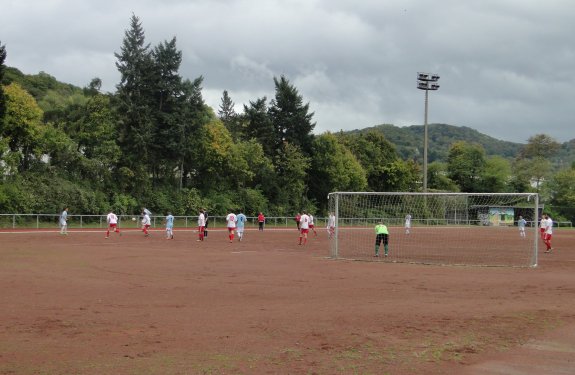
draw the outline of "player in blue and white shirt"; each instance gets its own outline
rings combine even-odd
[[[520,237],[524,238],[526,237],[525,228],[527,223],[525,219],[520,215],[517,224],[518,222],[518,226],[520,233]]]
[[[246,216],[240,211],[240,212],[236,217],[236,228],[238,236],[238,240],[241,241],[243,240],[244,227],[247,220]]]
[[[172,212],[168,212],[168,214],[165,219],[166,231],[166,238],[168,239],[172,239],[174,238],[173,234],[174,216],[170,213]]]
[[[68,208],[64,208],[59,218],[60,232],[61,235],[67,235],[67,222]]]

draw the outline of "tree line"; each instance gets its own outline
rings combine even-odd
[[[320,214],[326,214],[328,193],[332,191],[421,191],[421,164],[418,159],[402,156],[380,130],[314,134],[313,112],[293,84],[285,76],[273,77],[274,95],[250,100],[239,114],[227,90],[222,93],[221,104],[216,111],[205,104],[202,95],[203,77],[185,79],[179,73],[182,57],[175,37],[153,46],[148,45],[140,19],[133,14],[116,57],[116,65],[121,77],[114,93],[101,93],[101,79],[95,77],[84,89],[58,84],[47,74],[17,79],[13,69],[5,67],[6,46],[0,45],[0,213],[53,213],[67,206],[72,213],[99,214],[111,208],[120,213],[131,214],[146,206],[159,213],[169,210],[176,215],[194,214],[203,206],[215,214],[224,214],[227,209],[243,210],[249,216],[261,211],[273,215],[288,216],[303,209]],[[559,145],[552,138],[542,134],[534,136],[514,159],[486,155],[481,145],[463,141],[452,143],[446,160],[430,163],[428,170],[428,187],[434,191],[491,192],[541,191],[547,202],[557,206],[556,214],[572,220],[575,203],[573,165],[557,171],[548,161]]]

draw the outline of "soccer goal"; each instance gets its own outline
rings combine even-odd
[[[537,225],[540,214],[538,194],[518,193],[514,194],[496,193],[473,194],[469,193],[413,193],[369,192],[335,192],[328,195],[330,214],[335,215],[336,221],[335,233],[330,240],[330,257],[346,259],[448,265],[504,266],[533,267],[537,265],[537,252],[539,236]],[[376,258],[376,237],[375,226],[381,222],[388,227],[388,253],[385,257],[383,243]],[[520,218],[525,220],[525,229],[521,228],[523,223]]]

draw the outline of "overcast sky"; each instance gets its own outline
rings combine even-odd
[[[140,19],[148,42],[153,46],[175,36],[184,58],[179,73],[185,78],[204,77],[203,94],[205,100],[216,112],[226,89],[240,113],[244,104],[265,96],[271,100],[275,95],[273,78],[283,75],[297,88],[314,113],[315,133],[363,128],[385,123],[399,126],[420,125],[424,122],[424,91],[416,89],[416,72],[440,74],[440,89],[429,93],[428,122],[470,127],[498,139],[525,143],[530,136],[545,133],[562,142],[575,138],[575,0],[195,0],[0,0],[0,41],[7,49],[6,64],[31,75],[43,71],[64,82],[84,87],[95,77],[102,79],[104,91],[114,91],[119,79],[114,53],[119,51],[132,14]]]

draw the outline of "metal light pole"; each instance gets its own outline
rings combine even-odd
[[[417,77],[418,84],[417,88],[421,90],[425,90],[425,104],[424,127],[424,154],[423,181],[423,192],[427,192],[427,184],[428,150],[428,91],[433,90],[438,90],[440,86],[436,82],[440,79],[439,75],[435,74],[424,73],[418,72]]]

